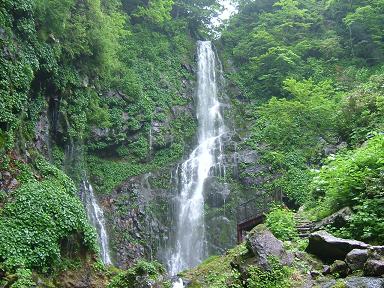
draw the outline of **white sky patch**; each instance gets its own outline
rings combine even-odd
[[[213,27],[217,27],[221,25],[223,21],[228,20],[237,10],[237,8],[235,4],[230,0],[220,0],[219,2],[223,7],[224,8],[222,12],[216,17],[212,19],[212,23],[211,21]]]

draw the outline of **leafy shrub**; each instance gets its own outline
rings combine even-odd
[[[10,287],[13,288],[20,288],[33,287],[35,284],[32,278],[32,274],[31,270],[27,269],[17,269],[16,273],[17,279]]]
[[[370,199],[360,200],[359,206],[355,206],[356,212],[349,221],[349,226],[347,226],[347,230],[349,230],[352,237],[355,238],[371,241],[378,243],[383,243],[384,239],[384,216],[383,212],[384,202],[384,193],[381,196]]]
[[[342,132],[349,140],[352,144],[359,144],[365,141],[367,136],[372,134],[374,131],[378,132],[383,131],[384,125],[384,73],[379,70],[378,72],[365,81],[363,85],[358,86],[355,90],[351,91],[343,100],[341,104],[341,109],[343,117],[343,122],[341,128]],[[380,70],[384,69],[382,66]]]
[[[247,287],[254,288],[284,288],[291,287],[290,275],[292,274],[292,270],[288,267],[280,264],[278,259],[272,257],[268,260],[271,264],[271,270],[264,271],[258,267],[250,265],[247,270],[248,275],[247,282]]]
[[[314,179],[313,186],[313,190],[314,196],[320,200],[324,215],[319,216],[326,216],[339,209],[349,205],[356,205],[359,199],[379,197],[383,192],[383,187],[381,182],[384,165],[384,135],[377,135],[370,139],[361,147],[336,156],[329,157],[327,164],[322,167],[318,174]]]
[[[61,255],[60,240],[69,239],[73,234],[81,235],[82,241],[81,245],[90,251],[97,252],[96,237],[95,232],[88,222],[82,204],[75,194],[75,187],[72,181],[62,172],[40,159],[36,162],[45,177],[43,181],[29,180],[11,194],[12,200],[5,204],[0,216],[0,256],[7,270],[13,271],[20,267],[35,269],[42,271],[51,271],[59,263]]]
[[[317,204],[317,208],[313,209],[318,218],[324,217],[332,213],[345,206],[351,206],[356,213],[350,219],[349,226],[345,227],[344,233],[349,233],[350,236],[373,241],[382,240],[384,231],[382,207],[384,200],[384,135],[379,134],[368,140],[365,144],[358,148],[328,159],[328,163],[322,167],[317,176],[313,182],[313,191],[315,200]]]
[[[298,233],[296,228],[296,224],[294,218],[294,213],[288,209],[281,207],[274,207],[268,214],[265,222],[267,226],[276,237],[281,240],[289,240],[298,237]]]

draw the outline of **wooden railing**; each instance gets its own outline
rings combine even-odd
[[[266,213],[270,210],[272,203],[281,203],[282,201],[281,197],[281,193],[274,193],[274,195],[270,195],[261,190],[256,196],[249,200],[239,205],[236,210],[237,223],[245,222],[259,215]]]
[[[273,193],[272,195],[268,194],[261,190],[256,196],[249,200],[239,205],[236,210],[237,226],[237,233],[238,243],[242,242],[243,236],[245,231],[249,231],[255,226],[263,222],[265,214],[268,213],[274,203],[282,203],[282,193],[280,192]]]

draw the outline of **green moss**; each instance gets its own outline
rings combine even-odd
[[[213,288],[226,287],[231,287],[235,288],[241,286],[239,278],[239,274],[236,270],[231,267],[231,262],[238,258],[244,257],[248,252],[247,248],[243,245],[240,245],[230,250],[223,256],[212,256],[207,259],[201,264],[192,270],[181,273],[181,276],[192,281],[196,287],[209,287]]]
[[[141,284],[145,283],[149,280],[154,282],[158,282],[156,287],[163,288],[168,288],[170,284],[169,282],[165,282],[161,283],[161,275],[165,274],[165,270],[162,265],[157,262],[147,262],[142,260],[129,269],[120,273],[111,279],[108,288],[117,288],[136,287]]]
[[[248,276],[246,280],[249,287],[256,288],[283,288],[294,287],[292,281],[290,277],[292,275],[293,269],[286,266],[282,266],[279,262],[279,260],[272,257],[268,259],[272,269],[265,271],[256,266],[248,266],[247,270]]]
[[[347,287],[346,283],[342,280],[338,280],[337,283],[332,286],[332,288],[347,288]]]

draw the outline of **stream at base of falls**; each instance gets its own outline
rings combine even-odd
[[[217,58],[210,41],[198,41],[197,46],[198,63],[197,80],[197,90],[196,95],[197,105],[196,110],[198,122],[198,142],[197,146],[191,153],[186,161],[180,165],[178,174],[179,180],[179,191],[176,202],[176,215],[175,215],[177,226],[176,234],[168,264],[169,275],[174,275],[186,269],[194,267],[202,262],[207,256],[207,247],[205,233],[204,210],[204,184],[206,179],[211,175],[225,176],[225,168],[223,164],[223,148],[222,137],[227,131],[222,115],[222,106],[218,99],[218,83],[221,76],[221,66]],[[173,285],[174,288],[178,288],[183,287],[182,279],[178,279]]]

